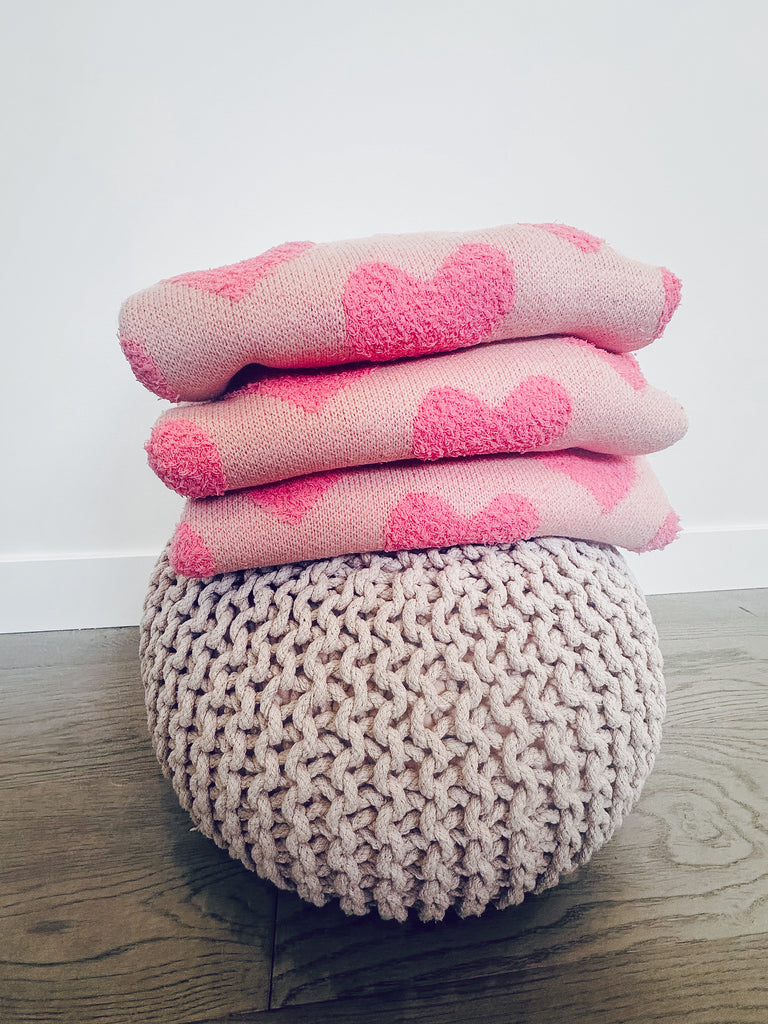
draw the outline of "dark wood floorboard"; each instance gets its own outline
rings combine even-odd
[[[610,952],[590,958],[577,969],[565,969],[556,963],[544,968],[531,965],[481,979],[454,980],[449,971],[439,986],[406,983],[377,997],[338,1000],[287,1007],[270,1012],[235,1014],[211,1024],[410,1024],[601,1024],[765,1024],[768,1001],[768,983],[759,963],[760,953],[749,939],[698,942],[684,945],[674,940],[660,943],[637,963],[635,949],[619,954]]]
[[[662,751],[637,807],[608,845],[559,887],[508,911],[433,925],[347,918],[335,907],[316,909],[259,881],[194,831],[154,760],[146,730],[136,654],[136,630],[104,630],[0,637],[3,707],[0,719],[0,1021],[162,1022],[339,1021],[501,1022],[590,1021],[612,1024],[653,1021],[729,1024],[768,1022],[768,590],[650,598],[666,661],[669,707]]]
[[[275,903],[273,888],[250,875],[201,835],[190,831],[191,824],[159,770],[149,742],[137,663],[137,630],[126,629],[0,636],[3,708],[0,735],[0,1022],[121,1023],[131,1021],[183,1024],[242,1009],[256,1009],[268,1006]]]

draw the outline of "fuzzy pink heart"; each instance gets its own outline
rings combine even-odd
[[[640,391],[647,387],[647,383],[635,356],[630,353],[614,353],[594,345],[584,339],[573,337],[568,337],[563,340],[573,345],[589,349],[595,357],[599,358],[610,366],[636,391]]]
[[[567,225],[555,223],[541,223],[533,225],[570,243],[583,252],[589,254],[596,252],[603,245],[604,240],[581,230]]]
[[[432,459],[504,452],[523,452],[542,447],[562,436],[570,420],[571,404],[568,392],[560,383],[544,376],[532,376],[523,381],[499,406],[493,407],[474,394],[455,388],[438,388],[430,390],[422,401],[416,414],[413,430],[413,455],[421,459]]]
[[[181,522],[177,527],[171,542],[169,550],[169,559],[172,567],[179,575],[194,577],[208,577],[213,575],[217,569],[210,550],[200,534],[196,531],[186,522]]]
[[[145,446],[150,466],[157,476],[170,488],[185,496],[199,498],[223,494],[227,489],[227,480],[217,446],[206,430],[198,423],[184,418],[159,421],[153,429],[150,439]]]
[[[353,352],[365,359],[386,360],[432,352],[453,350],[488,340],[515,302],[515,284],[512,264],[503,252],[488,244],[466,244],[458,248],[442,265],[430,280],[422,281],[399,268],[380,262],[362,264],[351,273],[345,285],[342,301],[346,319],[348,344]]]
[[[316,412],[332,398],[355,381],[370,374],[374,367],[363,367],[354,369],[332,372],[318,370],[311,373],[287,374],[275,377],[268,377],[248,386],[247,391],[293,403],[308,412]]]
[[[654,340],[660,337],[680,302],[682,285],[680,280],[670,271],[666,268],[661,268],[661,272],[664,295],[664,301],[659,320],[654,333]]]
[[[325,492],[340,475],[335,472],[327,472],[299,477],[273,484],[265,485],[251,489],[247,493],[250,500],[262,511],[274,514],[285,522],[295,525],[301,522],[317,503]]]
[[[563,473],[591,492],[604,512],[610,511],[627,495],[634,482],[637,470],[634,458],[627,456],[620,456],[573,450],[569,452],[554,452],[544,453],[534,456],[538,460],[542,460],[554,469]]]
[[[533,505],[520,494],[502,494],[494,498],[482,511],[471,517],[459,513],[447,502],[438,496],[426,493],[412,493],[403,498],[389,515],[385,529],[386,550],[405,550],[417,548],[443,547],[468,543],[490,544],[495,543],[510,543],[532,536],[539,523],[539,516]]]
[[[662,524],[651,539],[643,546],[637,549],[640,552],[645,552],[659,550],[665,547],[676,539],[680,532],[680,521],[677,513],[670,509]]]
[[[260,255],[234,264],[211,269],[186,273],[169,279],[169,283],[182,284],[213,294],[222,295],[237,302],[250,293],[256,282],[282,264],[298,256],[315,244],[307,241],[288,242],[275,247]]]
[[[178,401],[179,397],[176,391],[169,383],[146,348],[140,343],[123,336],[120,336],[120,345],[137,380],[156,395],[172,402]]]

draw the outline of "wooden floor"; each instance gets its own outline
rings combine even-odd
[[[154,761],[146,729],[134,629],[0,636],[3,695],[0,736],[0,1022],[184,1023],[189,1022],[420,1022],[424,1024],[542,1022],[734,1024],[768,1021],[768,590],[651,598],[665,656],[669,706],[662,752],[637,808],[608,845],[559,887],[510,911],[432,925],[383,923],[379,918],[349,919],[334,907],[317,910],[257,879],[195,831]]]

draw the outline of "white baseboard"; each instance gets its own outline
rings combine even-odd
[[[132,625],[138,624],[148,580],[158,555],[98,555],[65,557],[0,562],[0,633],[25,632]]]
[[[138,623],[147,582],[157,554],[114,555],[96,554],[81,556],[0,561],[0,633],[23,632],[133,625]],[[638,555],[628,554],[627,559],[646,594],[680,593],[714,590],[749,589],[768,586],[768,527],[687,532],[664,551]]]
[[[768,527],[684,531],[677,540],[664,550],[639,554],[624,552],[627,561],[646,595],[749,589],[768,587]]]

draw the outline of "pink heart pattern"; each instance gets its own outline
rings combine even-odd
[[[475,395],[460,389],[438,388],[430,390],[421,402],[414,420],[413,435],[413,455],[418,458],[432,460],[442,458],[506,452],[524,452],[543,447],[562,436],[568,424],[571,413],[571,402],[567,391],[559,382],[544,376],[532,376],[523,381],[498,407],[492,407]]]
[[[275,377],[266,377],[248,386],[247,391],[289,402],[311,413],[317,412],[337,394],[357,380],[373,372],[374,367],[363,367],[331,373],[320,370],[311,373],[287,374]]]
[[[598,251],[605,240],[568,225],[553,223],[540,223],[533,225],[549,233],[569,242],[585,254],[590,254]]]
[[[184,284],[211,294],[222,295],[236,302],[241,300],[251,292],[256,282],[284,263],[295,258],[315,245],[307,240],[288,243],[275,247],[260,255],[234,264],[206,270],[189,272],[169,279],[169,283]]]
[[[145,447],[150,467],[167,486],[185,496],[200,498],[223,494],[227,489],[227,481],[219,450],[207,431],[199,423],[186,419],[170,419],[157,423]]]
[[[515,284],[512,264],[503,252],[488,244],[467,244],[459,247],[441,266],[431,280],[421,281],[399,268],[380,262],[363,263],[351,273],[345,284],[342,300],[346,321],[346,337],[351,350],[363,359],[386,360],[432,352],[453,350],[488,340],[515,302]]]
[[[156,395],[175,403],[179,397],[176,391],[171,386],[144,345],[125,337],[120,337],[120,344],[123,351],[137,380]]]
[[[184,521],[177,526],[169,550],[169,558],[174,570],[184,576],[197,577],[208,577],[213,575],[216,571],[215,563],[210,550],[200,534]]]
[[[329,472],[309,475],[290,479],[279,483],[266,485],[251,489],[246,493],[255,506],[265,512],[273,514],[285,522],[294,525],[300,523],[319,501],[323,495],[339,476],[339,472]]]
[[[570,452],[549,452],[533,456],[538,460],[542,460],[556,470],[563,473],[592,493],[603,512],[610,512],[628,494],[636,478],[636,461],[631,457],[602,454],[579,450]]]
[[[680,302],[682,285],[678,277],[666,268],[661,268],[662,281],[664,292],[664,303],[654,335],[654,341],[660,337]]]
[[[468,543],[490,544],[495,543],[512,543],[532,536],[541,521],[536,509],[524,496],[517,494],[501,494],[494,498],[483,510],[471,517],[464,516],[439,496],[427,493],[411,493],[401,500],[389,515],[385,529],[386,550],[402,550],[450,546]]]
[[[632,353],[615,353],[598,347],[583,339],[572,337],[562,339],[573,345],[591,350],[594,355],[610,366],[636,391],[640,391],[647,387],[647,383],[637,360]]]
[[[640,552],[645,552],[657,550],[661,550],[677,538],[680,532],[680,520],[677,514],[674,510],[670,510],[664,521],[651,539],[643,546],[637,549]]]

